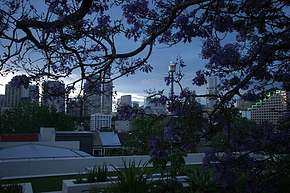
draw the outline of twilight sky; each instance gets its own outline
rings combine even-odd
[[[169,62],[171,61],[175,61],[176,57],[182,57],[184,61],[186,66],[184,69],[185,76],[183,80],[183,87],[188,87],[192,90],[195,90],[198,94],[205,93],[205,87],[193,87],[192,82],[192,78],[197,70],[202,69],[206,61],[202,60],[200,55],[202,42],[200,39],[195,39],[190,43],[185,44],[181,43],[175,46],[169,48],[162,45],[156,45],[153,50],[152,54],[149,61],[152,65],[154,69],[151,73],[146,73],[139,71],[136,72],[136,74],[121,78],[115,81],[114,82],[114,89],[119,94],[115,97],[118,98],[122,95],[126,94],[130,94],[133,96],[133,100],[143,102],[145,94],[144,90],[152,89],[159,90],[165,89],[167,92],[169,88],[166,85],[163,78],[167,75]],[[139,45],[131,41],[124,38],[118,38],[115,42],[118,51],[124,52],[129,51],[134,49]],[[4,94],[5,90],[5,85],[14,75],[11,74],[6,77],[0,77],[0,94]],[[118,8],[114,10],[111,10],[112,14],[110,14],[112,19],[126,19],[121,15],[121,10]],[[37,3],[33,1],[36,7],[40,9],[44,9],[42,1],[37,1]],[[64,79],[65,83],[72,81],[78,75],[74,74],[73,76],[65,80]]]
[[[201,59],[200,53],[202,41],[198,39],[196,39],[189,44],[184,44],[182,43],[175,46],[169,48],[162,45],[156,45],[149,60],[153,67],[153,71],[150,73],[145,73],[138,70],[136,74],[126,77],[126,76],[116,80],[114,83],[114,88],[118,93],[117,99],[121,95],[128,94],[132,94],[134,100],[141,102],[143,101],[143,96],[147,96],[144,90],[151,89],[160,90],[165,89],[167,92],[169,88],[166,85],[163,78],[167,75],[169,62],[174,61],[177,56],[182,57],[186,65],[187,65],[184,69],[185,76],[183,82],[184,87],[188,87],[191,89],[196,90],[197,93],[204,93],[206,92],[204,87],[193,87],[192,82],[192,78],[197,70],[202,69],[206,61]],[[5,90],[4,85],[14,76],[11,74],[6,77],[0,77],[0,94],[4,94]],[[120,45],[119,49],[123,51],[130,50],[132,49],[133,44],[129,45],[129,41],[123,40],[119,40],[119,42],[115,42]]]

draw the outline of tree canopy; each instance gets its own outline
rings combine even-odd
[[[57,130],[69,130],[67,131],[75,130],[75,126],[76,122],[74,118],[66,115],[63,113],[58,113],[54,111],[50,111],[49,108],[33,103],[20,103],[16,108],[6,111],[0,114],[0,133],[38,133],[40,127],[53,127]]]
[[[150,72],[154,66],[147,61],[151,54],[153,47],[158,44],[173,46],[180,43],[190,43],[195,37],[204,39],[201,56],[208,61],[207,67],[197,72],[193,79],[193,84],[202,85],[206,83],[206,76],[215,75],[221,80],[220,93],[214,97],[221,98],[219,106],[222,106],[235,95],[243,93],[241,90],[253,89],[252,83],[259,83],[254,86],[255,90],[264,88],[264,86],[279,81],[285,84],[289,83],[289,2],[268,0],[264,1],[252,0],[231,1],[209,0],[169,0],[135,1],[121,0],[117,1],[75,0],[52,0],[38,1],[22,0],[18,1],[6,0],[1,2],[0,16],[0,38],[2,50],[0,63],[1,75],[9,71],[24,70],[33,78],[37,80],[44,76],[55,78],[67,77],[76,74],[80,75],[70,86],[78,82],[98,74],[101,80],[110,72],[111,76],[107,82],[139,70]],[[127,52],[119,52],[117,39],[121,37],[134,42],[138,46]],[[125,19],[120,19],[121,15]]]

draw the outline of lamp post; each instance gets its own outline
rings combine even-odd
[[[169,71],[170,83],[171,87],[170,92],[170,98],[171,102],[173,101],[174,91],[174,74],[176,70],[176,64],[172,62],[170,62],[169,67]]]

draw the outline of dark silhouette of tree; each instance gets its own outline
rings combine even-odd
[[[70,130],[70,131],[75,129],[75,119],[66,115],[63,113],[58,113],[54,111],[49,109],[48,107],[40,106],[34,103],[21,103],[13,109],[5,111],[6,112],[1,113],[0,118],[0,133],[29,133],[33,132],[38,133],[40,127],[53,127],[57,130]]]

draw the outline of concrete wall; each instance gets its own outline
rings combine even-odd
[[[81,158],[69,158],[47,159],[34,159],[12,160],[0,160],[0,179],[19,178],[32,177],[49,176],[64,175],[77,174],[81,172],[85,172],[87,168],[105,164],[111,166],[122,168],[123,166],[123,161],[127,162],[134,161],[138,164],[139,162],[144,163],[149,161],[150,157],[147,155],[143,155],[141,156],[119,156],[103,157]],[[196,153],[190,154],[185,158],[187,165],[201,164],[203,159],[204,155],[203,153]]]

